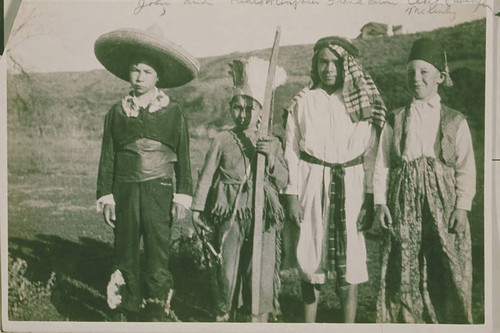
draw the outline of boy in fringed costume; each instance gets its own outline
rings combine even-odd
[[[376,162],[374,178],[376,217],[387,232],[384,240],[382,258],[381,287],[377,306],[378,311],[377,322],[428,323],[472,323],[471,300],[472,270],[470,229],[467,217],[475,191],[475,166],[471,136],[467,122],[463,114],[442,104],[438,92],[439,85],[451,86],[445,51],[439,43],[431,39],[423,38],[414,42],[410,53],[408,67],[408,84],[414,100],[408,105],[392,112],[382,133]]]
[[[229,64],[234,84],[233,96],[230,102],[230,112],[236,127],[216,135],[206,156],[192,204],[194,222],[201,223],[200,214],[213,231],[214,245],[218,252],[219,261],[216,268],[215,295],[216,293],[217,321],[235,320],[235,312],[239,307],[239,300],[243,300],[242,313],[250,314],[251,305],[251,291],[253,232],[253,184],[256,162],[256,151],[262,152],[267,155],[266,171],[264,224],[260,305],[262,320],[266,320],[269,313],[276,314],[278,310],[279,273],[281,250],[280,233],[284,214],[278,198],[279,191],[287,184],[288,172],[279,140],[274,137],[268,137],[258,140],[258,123],[263,103],[266,78],[269,62],[254,57],[247,60],[235,60]],[[277,66],[275,87],[285,82],[286,72],[281,68]]]
[[[369,74],[364,71],[357,59],[358,49],[346,39],[335,37],[321,38],[315,45],[311,73],[312,85],[300,92],[287,110],[285,157],[290,171],[289,183],[285,191],[287,204],[287,219],[298,226],[300,233],[296,251],[299,271],[302,281],[305,322],[315,322],[320,288],[328,277],[336,276],[337,290],[341,299],[345,322],[355,322],[357,295],[357,285],[368,280],[365,243],[362,230],[368,228],[373,215],[372,175],[379,133],[385,119],[385,106],[375,85]]]

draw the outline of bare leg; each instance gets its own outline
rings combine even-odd
[[[319,290],[315,289],[314,290],[315,295],[315,299],[312,304],[311,302],[310,304],[304,303],[304,315],[305,323],[314,323],[316,320],[317,307],[319,298]]]
[[[317,307],[319,299],[319,285],[314,285],[306,282],[302,282],[302,290],[304,305],[304,319],[306,323],[314,323],[316,320]]]
[[[344,318],[344,323],[354,323],[356,318],[357,298],[357,292],[358,288],[357,284],[350,284],[344,287],[341,287],[341,299],[342,307]]]

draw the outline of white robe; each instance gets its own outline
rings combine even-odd
[[[365,192],[372,192],[372,174],[377,142],[375,130],[369,122],[364,121],[353,123],[345,108],[341,93],[328,94],[321,89],[307,91],[298,101],[288,117],[286,128],[285,156],[289,169],[289,183],[284,193],[298,196],[303,213],[297,250],[297,258],[302,278],[310,283],[321,284],[325,282],[326,272],[325,251],[327,236],[329,197],[330,175],[330,168],[300,160],[300,150],[329,163],[345,163],[365,153],[365,163],[345,169],[345,203],[347,242],[346,247],[346,281],[352,285],[368,281],[365,241],[362,233],[357,231],[357,220],[363,201]]]

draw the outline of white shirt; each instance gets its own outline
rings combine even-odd
[[[354,159],[365,152],[370,145],[374,145],[375,131],[370,123],[366,121],[353,122],[345,108],[341,91],[328,95],[323,89],[314,89],[305,94],[298,102],[295,110],[296,114],[290,114],[287,120],[286,145],[285,154],[289,169],[289,184],[283,193],[288,194],[298,194],[298,180],[299,174],[298,167],[301,150],[321,160],[331,163],[344,163]],[[371,193],[372,182],[368,181],[366,191]],[[365,166],[369,160],[370,156],[365,155]],[[372,161],[373,166],[376,151],[374,150]],[[371,173],[371,169],[364,171]]]
[[[424,102],[414,99],[410,107],[410,116],[408,120],[408,128],[407,139],[402,157],[405,161],[411,161],[422,156],[435,157],[434,145],[438,137],[441,108],[440,97],[437,93],[430,101]],[[475,191],[476,181],[476,174],[471,135],[467,122],[463,120],[457,131],[455,147],[457,157],[455,171],[457,200],[455,208],[459,209],[470,210]],[[390,126],[385,126],[382,132],[376,160],[373,181],[375,204],[386,204],[386,199],[391,153],[393,130]]]
[[[440,96],[436,94],[430,101],[424,102],[414,99],[410,107],[410,116],[408,120],[408,131],[406,140],[405,150],[402,155],[402,158],[407,161],[413,160],[421,156],[435,157],[434,143],[438,137],[440,122],[440,112],[441,108],[440,101]]]

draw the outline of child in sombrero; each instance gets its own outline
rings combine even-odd
[[[234,84],[233,95],[229,104],[231,116],[235,126],[216,135],[206,156],[192,204],[193,220],[201,225],[203,219],[213,231],[214,244],[219,258],[213,283],[216,300],[216,321],[237,320],[235,315],[242,301],[240,313],[249,316],[251,304],[253,233],[253,182],[256,164],[256,152],[267,154],[266,180],[264,188],[265,196],[265,220],[262,238],[263,247],[260,292],[260,321],[266,321],[269,314],[277,314],[278,309],[279,273],[281,249],[280,235],[283,216],[283,210],[279,202],[278,193],[287,183],[288,171],[279,140],[275,137],[258,138],[258,125],[264,98],[264,91],[269,63],[254,57],[247,59],[235,59],[230,65]],[[287,73],[278,66],[275,80],[276,86],[284,82]]]
[[[378,322],[428,323],[471,323],[471,300],[472,270],[470,229],[467,217],[475,191],[475,165],[470,131],[463,114],[442,104],[438,92],[439,85],[451,86],[445,51],[439,43],[423,37],[413,43],[407,67],[408,85],[413,96],[412,102],[406,106],[392,112],[382,133],[374,171],[374,199],[376,206],[376,218],[387,231],[383,244],[381,286],[378,302]]]
[[[97,209],[103,212],[105,222],[114,229],[115,268],[108,286],[108,305],[130,320],[137,321],[140,308],[145,305],[144,321],[165,321],[165,310],[169,311],[169,300],[172,288],[172,281],[168,268],[171,221],[184,218],[191,202],[192,186],[189,152],[189,137],[187,124],[180,106],[159,89],[177,87],[189,82],[198,74],[199,67],[198,61],[178,46],[163,38],[159,29],[154,27],[144,31],[123,28],[103,35],[95,42],[95,55],[104,67],[120,78],[131,83],[131,92],[110,108],[105,118],[97,185]],[[141,235],[144,241],[145,262],[141,273],[139,258]]]

